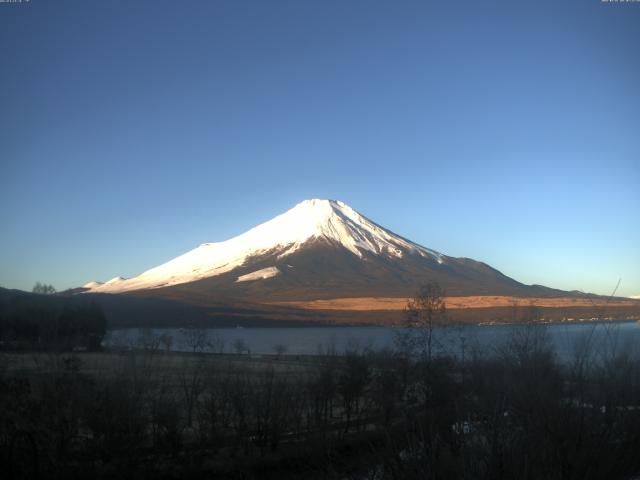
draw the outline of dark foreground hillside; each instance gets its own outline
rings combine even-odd
[[[463,338],[459,347],[465,354],[459,359],[425,356],[424,330],[414,330],[399,338],[397,351],[380,353],[354,347],[341,356],[330,350],[313,357],[226,355],[189,354],[163,353],[161,339],[142,338],[139,351],[74,353],[1,353],[0,358],[0,470],[5,478],[219,478],[452,479],[634,479],[640,472],[640,362],[629,352],[619,350],[613,342],[591,346],[587,336],[569,364],[559,364],[549,346],[544,325],[517,328],[509,342],[492,352],[465,351]],[[601,325],[593,328],[610,329],[612,325]]]

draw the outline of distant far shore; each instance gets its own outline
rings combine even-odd
[[[271,322],[267,320],[260,324],[253,323],[246,326],[237,324],[236,326],[224,324],[220,325],[214,324],[196,328],[219,329],[242,329],[246,328],[250,329],[263,328],[269,329],[276,328],[297,328],[301,329],[314,328],[367,328],[374,327],[403,328],[405,325],[401,323],[376,323],[356,322],[350,323],[342,322],[338,323],[318,322],[299,322],[295,321],[283,322]],[[640,315],[636,315],[638,316],[590,318],[541,319],[528,324],[543,325],[583,324],[640,322]],[[519,321],[497,320],[486,320],[488,321],[468,322],[461,323],[451,322],[451,325],[474,326],[480,327],[499,326],[509,326],[526,325],[527,322]],[[173,329],[185,329],[194,328],[194,325],[172,325],[153,326],[147,327],[162,329],[166,328]],[[144,328],[139,326],[118,326],[108,328],[108,330],[137,329]],[[443,324],[437,326],[448,327],[449,325]]]

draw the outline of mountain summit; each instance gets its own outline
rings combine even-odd
[[[174,297],[196,295],[200,298],[211,296],[238,297],[254,301],[262,299],[308,299],[379,295],[410,295],[420,283],[430,280],[441,282],[450,294],[526,294],[528,289],[537,289],[538,295],[540,287],[526,287],[485,264],[470,259],[450,257],[405,239],[370,220],[343,202],[334,200],[311,199],[303,201],[284,213],[234,238],[219,243],[206,243],[172,260],[129,279],[118,277],[105,283],[90,283],[85,285],[86,291],[98,293],[118,293],[134,291],[163,291]]]
[[[220,275],[246,264],[249,259],[265,254],[276,255],[280,260],[297,251],[309,242],[323,240],[342,247],[361,259],[364,253],[400,258],[409,253],[441,260],[441,254],[411,242],[385,229],[363,216],[343,202],[334,200],[312,199],[303,201],[284,213],[238,236],[223,242],[203,244],[181,256],[128,280],[117,277],[105,283],[91,282],[85,285],[92,291],[113,293],[143,289],[156,288],[191,282],[205,278]]]

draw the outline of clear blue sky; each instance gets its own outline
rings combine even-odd
[[[0,286],[28,289],[38,280],[62,289],[119,275],[132,276],[203,243],[227,239],[287,209],[305,198],[339,198],[379,223],[419,243],[451,255],[480,259],[523,282],[608,294],[622,277],[621,295],[640,294],[640,3],[602,3],[598,0],[513,2],[471,1],[146,1],[34,0],[0,7]]]

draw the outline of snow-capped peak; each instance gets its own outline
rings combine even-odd
[[[385,253],[400,257],[405,249],[417,253],[427,253],[437,257],[439,253],[425,249],[390,232],[364,217],[347,204],[336,200],[311,199],[300,203],[290,210],[268,222],[257,227],[247,233],[260,229],[272,222],[283,225],[282,233],[286,233],[294,250],[311,238],[324,238],[337,242],[357,256],[362,257],[362,251],[368,251],[374,253]]]
[[[345,248],[358,257],[363,257],[363,252],[398,257],[411,253],[441,259],[441,255],[398,236],[374,223],[343,202],[334,200],[313,199],[303,201],[284,213],[232,239],[216,243],[206,243],[168,262],[127,280],[118,277],[90,290],[97,292],[118,292],[154,288],[190,282],[228,272],[242,265],[251,257],[262,254],[274,253],[281,258],[293,253],[310,240],[324,239]]]
[[[89,289],[98,287],[102,285],[103,285],[103,283],[98,281],[91,281],[81,286],[84,288]]]

